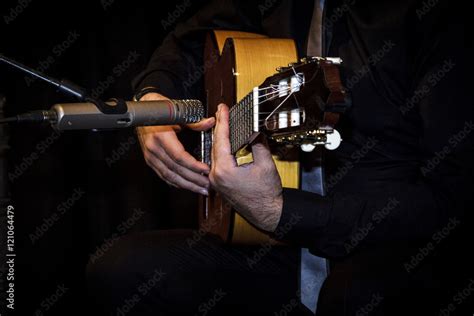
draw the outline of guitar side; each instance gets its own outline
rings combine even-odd
[[[228,31],[215,31],[207,36],[205,52],[205,80],[208,115],[215,115],[218,103],[225,103],[231,106],[241,99],[256,86],[260,85],[266,78],[274,74],[277,67],[283,66],[298,60],[294,41],[287,39],[271,39],[261,35],[249,33]],[[275,243],[268,235],[259,230],[236,212],[215,192],[210,192],[210,196],[206,198],[201,198],[199,212],[199,222],[201,230],[219,236],[222,240],[236,244],[260,244],[268,242]],[[274,156],[276,165],[284,187],[299,188],[299,163],[291,151],[283,160]],[[239,153],[236,158],[240,165],[251,161],[251,154]]]

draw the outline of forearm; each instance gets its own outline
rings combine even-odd
[[[453,222],[459,222],[464,217],[464,210],[462,206],[450,203],[452,197],[443,192],[438,191],[426,184],[399,184],[374,196],[367,196],[344,193],[336,193],[327,197],[323,197],[316,194],[297,190],[285,189],[283,195],[283,207],[282,216],[276,232],[283,238],[305,247],[311,248],[330,257],[339,257],[347,255],[362,245],[379,245],[398,244],[432,239],[436,232]]]

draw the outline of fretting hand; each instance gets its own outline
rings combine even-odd
[[[229,111],[226,105],[221,104],[217,113],[217,121],[214,133],[214,141],[212,155],[212,167],[209,176],[212,187],[218,192],[244,217],[258,227],[272,233],[276,228],[280,219],[283,204],[281,180],[269,149],[266,143],[257,143],[252,145],[253,162],[239,167],[231,151],[229,136]]]

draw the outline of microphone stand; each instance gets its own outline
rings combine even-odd
[[[0,53],[0,62],[10,66],[22,72],[35,77],[55,87],[60,91],[68,95],[75,97],[82,102],[89,102],[94,104],[98,110],[105,114],[125,114],[128,110],[127,105],[125,101],[121,99],[113,99],[111,104],[108,104],[100,100],[91,97],[85,89],[67,80],[59,80],[44,74],[7,57]]]

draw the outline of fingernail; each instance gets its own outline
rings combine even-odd
[[[203,189],[199,191],[201,192],[200,193],[203,195],[208,196],[208,190],[204,189]]]

